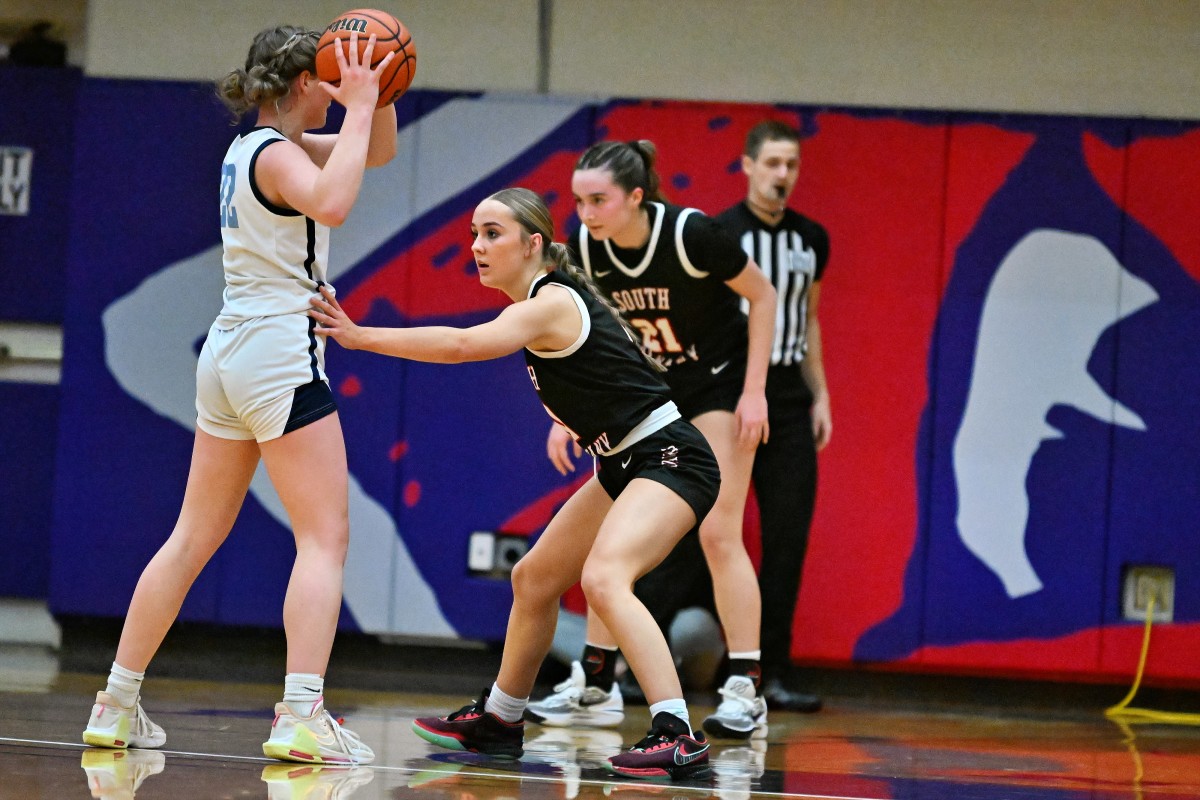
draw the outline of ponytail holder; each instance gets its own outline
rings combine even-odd
[[[312,38],[318,38],[317,31],[299,31],[290,35],[288,39],[271,55],[275,56],[279,56],[290,51],[298,43],[303,39]]]

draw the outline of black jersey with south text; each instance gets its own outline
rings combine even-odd
[[[535,280],[530,291],[530,298],[549,285],[560,285],[571,292],[583,318],[583,327],[579,338],[567,349],[551,352],[524,350],[530,377],[547,412],[572,434],[578,444],[593,455],[602,455],[617,446],[640,423],[657,410],[670,404],[669,389],[610,310],[568,274],[558,269]]]
[[[739,296],[725,284],[744,270],[749,260],[735,241],[715,221],[698,210],[653,202],[647,204],[651,233],[646,246],[628,251],[607,240],[595,240],[584,225],[572,239],[573,250],[580,264],[642,336],[644,348],[668,369],[666,381],[674,388],[712,381],[717,374],[744,375],[748,339],[746,318],[739,309]]]
[[[819,223],[789,208],[785,209],[783,217],[779,223],[772,226],[762,221],[742,202],[726,210],[714,219],[736,238],[747,255],[755,261],[776,288],[778,305],[777,322],[770,363],[774,365],[791,365],[801,362],[807,349],[806,329],[809,292],[813,283],[821,280],[829,258],[830,246],[828,234]]]

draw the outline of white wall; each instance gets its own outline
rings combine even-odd
[[[562,92],[600,91],[620,95],[898,107],[1005,110],[1184,117],[1200,117],[1197,55],[1200,51],[1200,3],[1193,0],[769,0],[556,0],[552,90]]]
[[[549,89],[554,93],[900,107],[1200,118],[1196,57],[1200,50],[1200,1],[1190,0],[554,0]],[[255,30],[285,20],[319,27],[345,8],[345,1],[294,0],[283,7],[275,0],[210,0],[88,0],[86,70],[91,75],[209,79],[239,63]],[[536,92],[538,68],[538,0],[409,0],[382,4],[412,29],[419,53],[415,87]]]
[[[291,0],[285,4],[272,0],[193,0],[187,4],[170,0],[89,0],[86,73],[98,76],[215,79],[243,63],[253,35],[260,29],[284,22],[321,28],[348,7],[375,7],[366,3],[355,6],[345,0]],[[530,91],[536,86],[538,29],[536,0],[423,0],[419,2],[381,3],[377,5],[393,12],[411,31],[417,48],[418,67],[414,87]],[[148,38],[142,33],[148,26],[171,34]]]

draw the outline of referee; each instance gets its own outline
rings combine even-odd
[[[817,314],[821,282],[829,255],[829,236],[819,223],[787,207],[787,201],[796,184],[800,162],[799,130],[779,121],[763,121],[753,127],[747,136],[741,163],[749,185],[745,199],[716,217],[774,284],[777,294],[776,329],[766,387],[771,439],[758,447],[752,477],[760,510],[762,557],[759,579],[762,598],[762,665],[766,679],[764,694],[771,708],[796,711],[817,711],[822,705],[819,697],[797,691],[789,682],[793,622],[815,500],[817,481],[817,452],[829,442],[832,429],[830,402],[823,364],[821,331]]]

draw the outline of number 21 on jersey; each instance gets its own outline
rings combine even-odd
[[[662,317],[653,320],[638,318],[630,318],[630,322],[643,336],[643,347],[649,352],[655,354],[664,353],[681,353],[683,349],[668,318]]]
[[[220,206],[221,228],[238,228],[237,212],[233,205],[233,199],[236,182],[236,164],[227,163],[222,165],[222,173],[220,197]]]

